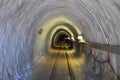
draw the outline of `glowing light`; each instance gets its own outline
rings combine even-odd
[[[72,35],[71,39],[74,41],[75,41],[75,39]]]
[[[70,37],[66,38],[70,40]]]
[[[78,35],[78,40],[82,40],[83,38],[84,37],[80,35],[79,37]]]

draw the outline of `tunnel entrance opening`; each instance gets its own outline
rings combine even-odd
[[[56,17],[52,18],[54,19],[49,18],[48,22],[43,24],[38,31],[39,34],[41,28],[42,28],[42,34],[40,34],[37,36],[35,46],[35,53],[45,54],[49,54],[49,53],[51,54],[59,52],[57,51],[61,51],[65,52],[65,46],[68,53],[76,54],[77,50],[77,46],[76,46],[74,41],[72,39],[73,36],[75,40],[77,40],[77,36],[82,33],[80,31],[78,28],[74,23],[75,22],[70,21],[72,20],[65,16],[58,16]],[[78,54],[80,54],[79,52]]]
[[[58,45],[63,46],[67,45],[65,46],[69,45],[66,40],[66,38],[69,36],[62,34],[60,35],[59,35],[58,39],[57,39],[55,44]]]
[[[64,49],[64,47],[67,47],[69,50],[71,46],[72,48],[71,41],[67,39],[69,36],[65,34],[60,34],[56,40],[55,44],[59,46],[60,49]]]
[[[56,40],[58,44],[62,44],[63,45],[67,43],[65,39],[69,36],[65,35],[60,35],[57,40]]]
[[[71,36],[71,34],[67,31],[63,29],[58,29],[54,34],[52,41],[51,47],[55,49],[60,49],[64,50],[66,46],[67,49],[73,49],[73,45],[71,40],[67,38]]]

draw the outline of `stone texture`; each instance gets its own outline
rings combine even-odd
[[[119,26],[120,24],[120,1],[118,0],[66,0],[0,0],[0,79],[5,80],[26,80],[28,75],[31,73],[31,69],[35,60],[36,64],[40,62],[42,58],[46,53],[45,50],[46,45],[42,47],[45,43],[47,39],[48,38],[42,39],[40,44],[39,42],[38,48],[40,45],[40,49],[36,52],[34,51],[36,38],[38,31],[39,28],[48,20],[52,17],[56,15],[62,14],[70,18],[78,27],[84,35],[86,40],[86,41],[105,44],[110,43],[108,44],[115,45],[120,45],[120,36],[119,38],[120,30]],[[114,54],[111,61],[114,66],[116,71],[120,70],[119,67],[119,56],[115,55]],[[47,36],[48,34],[44,35]]]

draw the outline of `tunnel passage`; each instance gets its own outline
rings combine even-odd
[[[73,48],[73,44],[70,38],[71,36],[71,34],[67,31],[63,29],[58,29],[54,34],[52,40],[52,42],[51,47],[54,48],[59,49],[57,48],[62,49],[64,49],[64,47],[67,47],[67,49],[72,49]]]
[[[45,43],[48,45],[44,46],[48,48],[48,53],[50,53],[50,54],[46,56],[44,60],[39,64],[40,68],[36,69],[32,75],[30,76],[30,80],[67,80],[74,80],[72,79],[73,77],[77,78],[79,77],[79,80],[82,79],[84,78],[80,76],[79,75],[83,74],[78,70],[84,71],[84,69],[83,68],[86,62],[86,57],[85,53],[81,53],[76,50],[80,48],[77,46],[75,41],[78,41],[77,37],[81,34],[80,29],[76,28],[76,26],[71,23],[69,22],[65,22],[66,17],[64,17],[64,21],[57,21],[57,24],[56,22],[52,25],[48,24],[48,25],[46,29],[43,29],[43,33],[38,36],[44,37],[46,38]],[[80,56],[79,57],[79,58],[73,55],[77,53],[82,55]],[[46,37],[44,33],[44,32],[46,32]],[[43,76],[47,76],[48,77],[43,77]],[[48,33],[45,31],[49,31]],[[39,41],[42,39],[37,40]],[[78,80],[78,79],[74,79],[77,80]],[[45,45],[44,43],[43,45]],[[49,30],[46,30],[47,29]],[[42,47],[43,49],[43,46]],[[55,53],[57,54],[54,54]]]
[[[70,23],[66,22],[59,22],[55,24],[50,28],[49,36],[47,36],[49,41],[47,41],[48,43],[48,49],[50,49],[49,52],[52,53],[54,53],[50,51],[54,50],[53,51],[57,50],[61,50],[68,49],[68,51],[72,52],[70,53],[81,54],[77,51],[79,50],[78,45],[77,47],[75,42],[73,41],[77,40],[75,41],[80,41],[76,38],[79,37],[77,36],[81,34],[80,30],[76,28],[76,26]]]
[[[109,42],[109,45],[114,45],[119,46],[120,44],[120,22],[120,16],[119,18],[120,10],[120,1],[118,0],[1,0],[0,3],[0,54],[0,79],[3,80],[15,80],[23,80],[26,78],[26,74],[30,74],[31,67],[34,66],[32,63],[36,64],[36,65],[40,63],[44,56],[48,55],[47,49],[50,48],[51,51],[51,42],[52,35],[48,33],[48,31],[53,32],[49,30],[55,25],[58,24],[64,23],[68,23],[68,21],[64,20],[59,21],[59,22],[54,23],[52,22],[56,21],[50,18],[56,18],[56,16],[64,15],[77,24],[77,27],[84,33],[86,40],[90,42],[97,43],[106,44],[106,41]],[[113,63],[115,69],[120,75],[119,66],[120,56],[111,54],[111,63]],[[54,25],[50,25],[44,26],[42,25],[49,21],[47,20],[50,20]],[[103,60],[106,56],[106,54],[99,54],[98,57],[99,58]],[[102,53],[104,52],[98,51],[97,51],[93,49],[93,54],[96,56],[98,52]],[[42,34],[40,36],[38,33],[39,28],[42,28],[43,30]],[[109,66],[104,65],[107,67],[103,67],[105,72],[108,68]],[[104,73],[107,74],[111,72],[109,72]],[[50,44],[49,48],[48,44]],[[100,66],[100,70],[101,72],[101,68]],[[95,67],[98,68],[98,66]],[[51,38],[48,37],[50,36]],[[110,74],[109,77],[111,76]],[[112,79],[107,79],[110,80]]]

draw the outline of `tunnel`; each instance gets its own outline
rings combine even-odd
[[[59,29],[55,32],[57,33],[54,33],[54,36],[52,40],[51,47],[57,48],[57,46],[59,50],[60,49],[63,47],[64,49],[64,46],[69,47],[69,48],[72,47],[72,44],[68,38],[70,37],[70,34],[67,32],[63,30],[65,29],[61,30],[63,29]]]
[[[0,80],[120,80],[120,0],[0,0]]]

